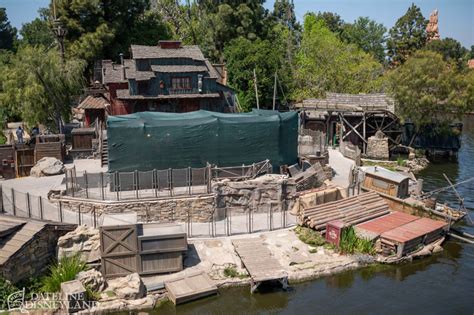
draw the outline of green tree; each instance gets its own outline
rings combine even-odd
[[[391,28],[389,32],[389,38],[387,42],[387,53],[392,65],[396,66],[403,63],[411,54],[425,46],[427,39],[426,27],[428,22],[423,16],[419,7],[414,4],[412,4],[404,15],[398,19],[394,27]]]
[[[325,91],[347,93],[374,92],[380,89],[382,70],[382,65],[371,56],[364,52],[354,45],[342,42],[337,36],[326,27],[324,22],[316,17],[314,14],[308,14],[305,18],[301,47],[298,52],[294,80],[296,86],[292,98],[296,100],[312,97],[319,97],[323,96]]]
[[[13,50],[16,39],[16,35],[17,31],[16,28],[12,27],[9,21],[6,13],[6,9],[0,7],[0,50],[2,49],[9,50]]]
[[[279,46],[267,40],[257,39],[253,41],[243,37],[239,37],[228,44],[224,52],[229,73],[229,84],[238,91],[239,102],[245,111],[251,110],[252,107],[256,107],[256,99],[254,87],[253,74],[254,68],[256,72],[259,98],[261,108],[271,108],[273,95],[275,71],[278,71],[278,75],[284,86],[286,75],[282,67],[284,52],[280,51]]]
[[[85,82],[82,75],[85,65],[83,61],[70,59],[63,65],[56,49],[48,50],[40,46],[21,46],[16,55],[12,57],[9,64],[3,66],[0,82],[0,113],[4,115],[3,119],[8,119],[15,116],[19,116],[30,125],[41,123],[46,125],[55,131],[59,131],[62,121],[68,121],[71,111],[71,107],[75,102],[77,95],[81,94]]]
[[[48,20],[50,19],[49,9],[45,8],[39,10],[40,15],[41,16],[28,23],[23,24],[20,33],[22,38],[20,43],[34,46],[35,45],[41,45],[45,47],[51,47],[55,42],[55,38]]]
[[[461,45],[457,40],[450,38],[447,38],[439,40],[432,40],[426,45],[425,49],[437,52],[442,55],[444,60],[450,62],[456,63],[460,69],[465,67],[468,57],[468,50]]]
[[[367,17],[360,17],[352,24],[345,24],[341,36],[346,42],[355,44],[364,51],[372,55],[382,63],[385,59],[385,34],[387,30],[383,25],[372,20]]]
[[[471,47],[469,55],[469,59],[474,59],[474,45],[471,45]]]
[[[420,129],[427,125],[445,126],[455,117],[462,117],[467,111],[472,111],[474,102],[474,76],[471,71],[467,73],[460,72],[448,62],[444,61],[442,55],[431,51],[417,51],[405,63],[393,71],[389,76],[392,93],[396,101],[396,112],[404,119],[409,119]]]
[[[316,17],[316,19],[324,21],[325,26],[332,32],[340,36],[341,34],[344,30],[344,21],[338,14],[330,12],[318,12],[315,16],[314,13],[307,13]]]

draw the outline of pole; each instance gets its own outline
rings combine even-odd
[[[257,109],[259,109],[259,101],[258,92],[257,81],[256,70],[255,67],[253,71],[254,79],[254,83],[256,99]]]
[[[277,71],[275,71],[274,85],[273,102],[273,110],[275,110],[276,106],[276,102],[277,86]]]

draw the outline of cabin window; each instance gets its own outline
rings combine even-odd
[[[137,81],[137,87],[139,96],[140,95],[146,95],[148,94],[148,90],[149,86],[148,81]]]
[[[174,77],[176,78],[172,78],[172,89],[191,89],[191,78],[189,77]]]
[[[373,185],[374,186],[381,189],[388,190],[390,185],[386,182],[382,180],[378,179],[373,179],[372,183]]]

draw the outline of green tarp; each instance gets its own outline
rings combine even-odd
[[[251,113],[231,114],[218,113],[200,110],[195,112],[183,113],[142,112],[123,116],[110,116],[107,121],[108,127],[107,131],[108,141],[109,171],[146,171],[154,169],[182,168],[191,167],[205,167],[207,162],[221,166],[236,166],[244,164],[250,164],[268,159],[275,166],[286,164],[294,164],[297,160],[298,115],[294,112],[283,113],[263,110],[255,110]]]

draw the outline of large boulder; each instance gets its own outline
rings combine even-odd
[[[75,230],[68,233],[58,239],[58,259],[75,255],[80,255],[83,261],[88,262],[94,262],[100,259],[100,239],[99,230],[86,226],[78,226]]]
[[[32,168],[30,172],[30,176],[34,177],[38,177],[58,175],[63,174],[65,168],[63,163],[59,160],[55,158],[51,157],[45,157],[41,159],[32,167]]]
[[[138,299],[143,298],[146,294],[146,290],[145,286],[137,272],[129,275],[123,277],[114,279],[108,281],[108,290],[113,291],[116,297],[120,299]]]
[[[76,280],[79,280],[84,286],[85,287],[91,289],[92,291],[99,292],[103,292],[106,287],[106,282],[104,278],[100,272],[94,269],[79,272],[76,276]]]

